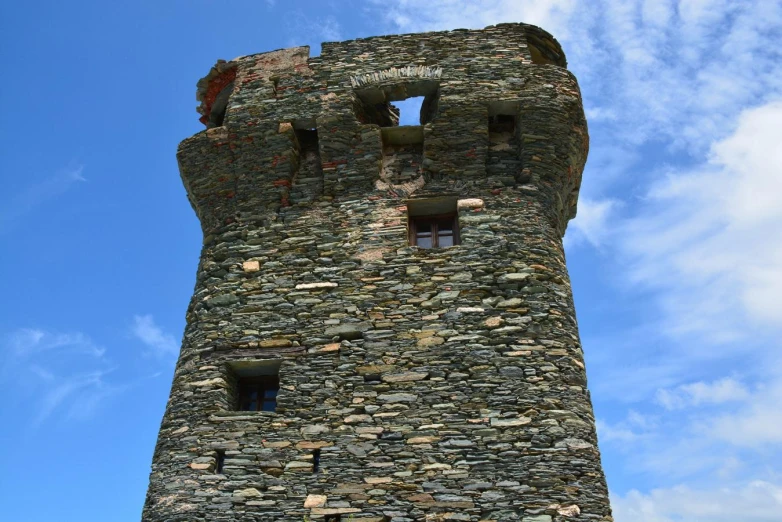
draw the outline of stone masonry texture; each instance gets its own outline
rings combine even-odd
[[[219,61],[198,85],[199,111],[207,129],[183,141],[177,150],[181,176],[203,229],[203,246],[180,355],[154,455],[143,521],[350,521],[361,522],[470,521],[576,522],[612,520],[596,439],[595,426],[562,241],[567,222],[573,217],[589,143],[579,88],[557,41],[542,29],[524,24],[502,24],[484,29],[387,36],[324,44],[321,56],[310,58],[306,46]],[[408,217],[444,210],[456,211],[461,242],[455,247],[429,249],[408,245]],[[276,411],[237,411],[238,382],[243,370],[278,368],[280,387]],[[420,126],[397,126],[399,114],[392,101],[424,95]]]

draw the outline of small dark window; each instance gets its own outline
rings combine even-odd
[[[321,454],[320,449],[315,449],[313,452],[313,473],[317,473],[319,472],[320,462],[320,458]]]
[[[410,244],[418,246],[422,248],[441,248],[453,246],[459,244],[458,225],[456,214],[445,214],[447,215],[427,216],[410,216],[409,223]]]
[[[259,375],[261,376],[245,377],[239,379],[239,410],[244,411],[265,411],[274,412],[276,409],[276,399],[279,388],[279,380],[278,375]]]
[[[489,133],[496,133],[507,132],[513,134],[515,133],[516,123],[514,115],[502,114],[498,114],[489,117]]]
[[[215,470],[216,474],[222,474],[225,462],[225,452],[221,450],[220,449],[217,453],[216,462],[216,468]]]

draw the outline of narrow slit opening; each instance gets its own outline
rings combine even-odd
[[[222,474],[224,469],[225,459],[225,450],[218,450],[217,453],[216,459],[215,474]]]
[[[320,468],[320,458],[321,454],[320,449],[315,449],[312,454],[313,458],[313,473],[318,473]]]

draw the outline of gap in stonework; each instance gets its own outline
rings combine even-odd
[[[400,112],[399,117],[399,126],[410,125],[418,125],[422,124],[421,111],[424,102],[425,96],[418,96],[392,102],[392,105],[398,108]]]

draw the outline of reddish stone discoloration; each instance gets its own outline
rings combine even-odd
[[[218,94],[226,87],[232,83],[236,79],[237,68],[233,67],[214,78],[210,80],[205,94],[203,100],[203,114],[199,121],[206,125],[208,123],[211,113],[212,107]]]

